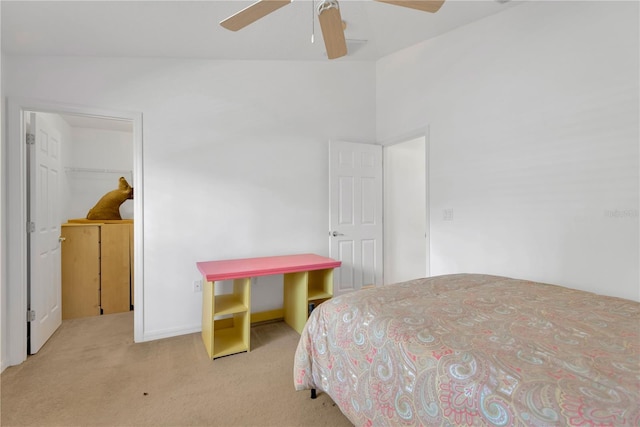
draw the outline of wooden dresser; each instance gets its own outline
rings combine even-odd
[[[98,221],[82,219],[71,219],[61,226],[62,244],[62,318],[67,319],[123,312],[133,309],[133,220],[112,220]]]

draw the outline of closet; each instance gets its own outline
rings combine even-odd
[[[133,201],[129,199],[119,207],[122,220],[107,220],[93,221],[85,219],[87,213],[103,195],[117,188],[121,176],[133,183],[133,129],[130,121],[88,116],[61,114],[49,120],[58,122],[62,137],[61,157],[65,172],[60,176],[61,244],[61,297],[62,318],[67,319],[116,313],[127,312],[133,309]]]

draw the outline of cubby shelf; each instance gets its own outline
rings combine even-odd
[[[248,351],[248,346],[243,337],[243,329],[235,324],[233,327],[224,328],[215,330],[214,343],[214,349],[212,358],[215,358],[237,353]]]
[[[313,290],[309,290],[307,301],[322,300],[329,299],[333,296],[329,292],[323,291]]]
[[[233,294],[224,294],[215,296],[215,301],[214,305],[215,309],[215,315],[218,316],[231,314],[243,312],[248,311],[248,308],[243,301],[240,296]]]
[[[309,312],[309,302],[314,301],[330,299],[333,294],[333,268],[321,269],[304,272],[285,274],[284,279],[284,294],[285,322],[299,333],[301,333],[307,320]]]
[[[215,358],[250,350],[249,334],[250,318],[250,279],[234,279],[233,284],[233,292],[228,294],[215,295],[215,282],[206,280],[206,275],[203,280],[202,338],[210,358]],[[231,316],[233,318],[214,320],[217,316]],[[226,325],[222,329],[220,325]]]

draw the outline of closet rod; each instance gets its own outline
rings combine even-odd
[[[133,172],[130,170],[104,169],[94,168],[85,168],[71,167],[67,167],[64,169],[68,172],[78,172],[101,173],[111,173],[126,174],[130,174]]]

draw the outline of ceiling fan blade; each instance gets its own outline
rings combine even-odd
[[[375,0],[381,2],[396,5],[419,10],[427,12],[434,13],[438,11],[444,2],[446,0]]]
[[[293,0],[259,0],[249,6],[226,19],[220,22],[221,26],[232,31],[237,31],[282,7],[290,3]]]
[[[342,20],[337,1],[326,1],[319,6],[318,11],[318,16],[328,58],[334,59],[347,55],[347,49]]]

